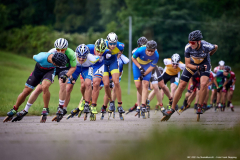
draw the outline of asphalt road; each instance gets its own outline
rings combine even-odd
[[[84,122],[83,117],[78,118],[76,117],[66,120],[66,116],[59,123],[50,121],[53,117],[49,116],[46,123],[39,123],[41,117],[37,116],[27,116],[22,119],[22,121],[11,123],[13,122],[0,123],[0,160],[14,159],[21,160],[37,160],[58,159],[62,160],[71,159],[112,159],[108,156],[119,148],[132,145],[137,141],[146,138],[152,129],[158,129],[160,132],[172,126],[181,127],[194,127],[198,126],[208,130],[222,130],[231,128],[237,125],[240,126],[240,115],[239,117],[240,108],[235,108],[235,112],[231,112],[229,109],[224,112],[216,112],[212,109],[202,114],[199,122],[197,122],[197,117],[193,109],[189,109],[180,115],[174,113],[168,122],[160,122],[162,115],[159,110],[156,114],[151,110],[151,118],[145,119],[134,117],[135,112],[125,115],[125,121],[120,121],[118,114],[116,114],[116,118],[108,120],[106,116],[104,120],[100,120],[100,114],[97,115],[97,121],[90,121],[89,118]],[[0,117],[0,120],[3,121],[4,117]]]

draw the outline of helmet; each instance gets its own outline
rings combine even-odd
[[[153,40],[151,40],[146,43],[146,48],[149,49],[157,49],[157,43]]]
[[[84,44],[80,44],[76,49],[75,52],[77,57],[80,58],[84,58],[85,59],[90,52],[89,48],[87,48],[89,47]]]
[[[226,65],[225,64],[225,63],[222,59],[220,62],[219,60],[219,65],[222,66]]]
[[[55,53],[52,58],[53,63],[54,63],[58,66],[65,66],[67,64],[68,60],[67,56],[65,54],[61,53]]]
[[[172,63],[179,63],[180,59],[180,55],[176,53],[172,55],[171,59]]]
[[[193,31],[189,34],[188,39],[190,41],[198,41],[202,39],[203,39],[203,38],[202,34],[200,30],[196,30],[194,31]]]
[[[118,36],[113,32],[112,32],[108,34],[107,38],[108,42],[111,42],[116,43],[118,40]]]
[[[231,67],[229,66],[225,66],[225,71],[230,72],[231,71]]]
[[[162,75],[164,69],[160,66],[159,65],[158,69]]]
[[[107,49],[107,45],[106,41],[102,38],[98,39],[95,43],[95,49],[99,52],[103,52]]]
[[[143,45],[146,45],[147,41],[148,41],[146,37],[140,37],[137,41],[137,43],[139,47]]]
[[[69,47],[68,46],[68,41],[67,40],[63,38],[60,38],[56,40],[54,44],[55,48],[62,49]]]

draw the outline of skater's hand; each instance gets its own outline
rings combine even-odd
[[[220,92],[221,91],[223,87],[217,87],[217,92]]]
[[[76,80],[72,77],[70,79],[71,84],[75,84]]]
[[[190,90],[193,91],[194,87],[193,83],[192,85],[191,83]]]
[[[199,71],[206,71],[207,69],[207,65],[200,65],[199,67],[198,65],[196,69]]]
[[[144,75],[142,75],[139,77],[140,81],[142,81],[144,77]]]
[[[63,83],[65,83],[68,77],[66,74],[63,75],[59,78],[61,79]]]
[[[141,66],[139,68],[141,75],[144,75],[145,71]]]

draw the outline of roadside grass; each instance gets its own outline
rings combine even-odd
[[[34,69],[36,63],[33,59],[24,57],[19,55],[4,51],[0,51],[0,65],[1,69],[0,76],[0,116],[5,116],[8,111],[12,108],[15,103],[18,96],[23,90],[27,79],[31,73]],[[123,106],[124,110],[127,110],[134,105],[137,99],[136,96],[136,90],[134,82],[132,72],[131,75],[131,83],[130,94],[128,94],[128,65],[124,65],[124,71],[120,85],[122,89],[122,98]],[[51,85],[50,90],[51,96],[49,105],[50,113],[52,116],[57,110],[59,98],[59,86],[57,77],[55,77],[55,82]],[[71,94],[71,98],[70,102],[68,106],[68,114],[73,109],[77,107],[80,100],[82,96],[80,92],[80,82],[78,79],[75,85]],[[32,106],[29,111],[28,115],[40,115],[43,107],[43,103],[42,94],[40,94],[37,100]],[[236,82],[236,88],[233,99],[233,105],[240,105],[240,100],[238,95],[240,91],[237,89],[239,85],[239,81]],[[103,88],[100,92],[97,104],[98,111],[100,111],[101,107],[103,103],[104,90]],[[28,97],[27,97],[24,103],[20,106],[19,111],[23,109],[27,103]],[[153,109],[157,101],[155,97],[150,104],[152,106],[151,109]],[[168,99],[165,95],[163,101],[165,107],[168,103]],[[240,71],[233,69],[237,76],[240,75]],[[178,104],[180,106],[182,105],[184,94]],[[163,66],[162,61],[159,61],[160,66]],[[117,102],[114,103],[117,105]]]
[[[124,147],[115,148],[113,152],[110,155],[111,159],[119,160],[126,159],[130,159],[147,160],[145,159],[157,160],[161,159],[165,160],[170,159],[175,160],[198,159],[238,159],[240,156],[239,147],[240,149],[240,139],[239,141],[240,128],[238,127],[222,130],[221,131],[217,130],[210,131],[208,130],[203,130],[200,128],[190,128],[185,127],[181,128],[177,127],[170,127],[163,131],[155,130],[151,132],[147,138],[134,142],[131,142],[131,145],[127,145]]]

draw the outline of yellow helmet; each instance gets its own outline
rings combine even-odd
[[[98,39],[95,43],[95,47],[96,51],[103,53],[107,48],[107,44],[106,41],[102,38]]]

